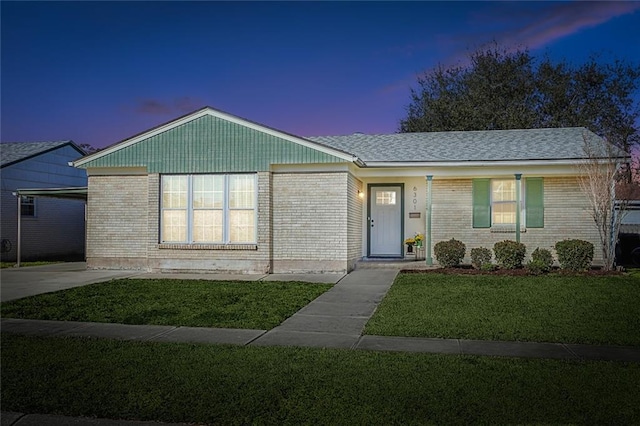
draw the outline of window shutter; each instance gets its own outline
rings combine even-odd
[[[543,178],[527,178],[525,187],[526,217],[526,227],[533,228],[544,228],[544,191]]]
[[[473,228],[490,228],[491,224],[490,191],[490,179],[473,179]]]

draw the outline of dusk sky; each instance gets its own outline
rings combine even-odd
[[[604,62],[616,58],[640,61],[640,2],[269,2],[1,2],[1,140],[11,142],[69,139],[101,148],[206,105],[300,136],[395,132],[410,100],[410,87],[415,87],[417,75],[439,64],[462,64],[468,53],[493,41],[506,48],[529,48],[532,54],[579,64],[596,52]]]

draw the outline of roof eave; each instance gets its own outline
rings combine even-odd
[[[365,163],[367,168],[428,167],[474,167],[497,166],[532,166],[555,165],[563,166],[570,165],[580,165],[589,159],[581,158],[583,159],[543,159],[521,160],[489,160],[475,161],[471,160],[463,161],[366,161]],[[610,159],[604,158],[598,161],[604,163],[614,160],[626,160],[626,157],[618,157]]]

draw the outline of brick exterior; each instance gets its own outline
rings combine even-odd
[[[363,183],[352,175],[348,174],[347,201],[347,268],[350,272],[355,266],[355,263],[363,257],[363,231],[362,222],[365,203],[365,198],[359,196],[359,192],[364,195],[364,190]]]
[[[361,257],[361,221],[363,200],[358,197],[358,189],[363,184],[347,172],[335,173],[279,173],[273,175],[273,272],[345,272],[351,270],[356,260]]]
[[[141,176],[89,176],[87,208],[87,268],[130,269],[147,270],[147,246],[146,241],[149,221],[147,175]]]
[[[255,273],[310,272],[348,272],[366,253],[366,199],[358,197],[358,191],[363,191],[367,183],[405,183],[405,215],[403,239],[425,231],[426,183],[424,177],[367,179],[363,182],[347,171],[341,172],[276,173],[258,172],[258,239],[256,245],[228,246],[221,245],[195,246],[159,243],[160,174],[126,176],[91,176],[89,180],[87,258],[89,268],[136,269],[155,271],[206,271]],[[521,233],[521,240],[527,247],[528,255],[538,246],[552,250],[555,242],[568,238],[580,238],[592,242],[595,247],[595,264],[602,262],[597,231],[588,213],[587,202],[580,190],[575,177],[544,177],[545,228],[528,228]],[[467,246],[467,263],[471,248],[483,246],[491,249],[494,243],[506,239],[515,239],[515,233],[495,233],[488,229],[473,229],[472,224],[472,179],[434,179],[432,190],[432,243],[453,238],[463,241]],[[420,218],[409,218],[409,212],[421,212]]]
[[[261,172],[257,174],[258,196],[258,213],[257,244],[253,246],[243,245],[243,247],[233,246],[228,249],[194,249],[188,245],[176,244],[159,244],[160,174],[150,174],[148,181],[148,203],[149,219],[147,244],[149,256],[149,269],[153,271],[209,271],[239,273],[270,273],[271,230],[270,221],[271,201],[270,203],[271,174],[267,172]]]
[[[527,246],[527,258],[537,247],[549,249],[555,254],[554,246],[556,242],[565,239],[574,238],[586,240],[594,244],[594,264],[600,264],[602,260],[598,232],[588,212],[588,202],[579,187],[577,179],[572,177],[544,177],[544,228],[529,228],[522,232],[520,241]],[[433,178],[433,204],[432,233],[433,243],[454,238],[464,242],[467,248],[466,263],[470,263],[470,249],[481,246],[492,249],[496,242],[508,239],[515,240],[515,232],[507,233],[495,233],[488,229],[473,229],[472,224],[472,179],[448,180]]]

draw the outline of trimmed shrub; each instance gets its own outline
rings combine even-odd
[[[483,247],[477,248],[472,248],[470,254],[472,264],[476,269],[480,269],[483,265],[491,263],[492,255],[491,250]]]
[[[499,265],[506,269],[516,269],[522,267],[522,263],[524,259],[526,251],[526,248],[524,244],[509,240],[505,240],[494,244],[494,250],[495,258]]]
[[[481,265],[480,269],[483,271],[487,271],[491,272],[496,270],[497,268],[497,266],[491,263],[485,263]]]
[[[536,266],[541,268],[542,272],[546,272],[550,271],[554,261],[552,254],[549,250],[542,248],[536,248],[533,252],[531,256],[531,260],[529,263],[535,262]]]
[[[451,267],[458,266],[464,258],[466,251],[466,246],[462,242],[452,238],[451,240],[438,242],[434,247],[434,255],[437,261],[444,267]]]
[[[539,259],[532,259],[527,263],[526,268],[531,275],[540,275],[545,273],[549,271],[549,269],[546,265],[545,262]]]
[[[572,240],[565,240],[557,242],[555,246],[561,268],[575,271],[586,270],[591,266],[594,254],[594,245],[587,241],[574,239]]]

